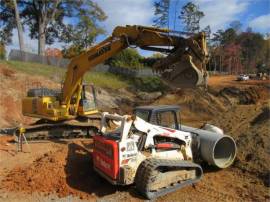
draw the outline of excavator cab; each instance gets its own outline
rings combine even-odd
[[[98,112],[97,109],[97,104],[96,91],[94,87],[94,85],[90,84],[91,85],[85,84],[82,85],[81,98],[79,102],[78,111],[78,115],[81,116],[87,115],[94,114]]]
[[[68,113],[66,108],[61,107],[60,103],[61,93],[60,91],[44,88],[40,88],[32,89],[28,90],[27,95],[22,101],[22,113],[27,116],[36,117],[41,117],[48,120],[55,121],[71,118],[73,116],[85,116],[94,114],[98,114],[97,105],[96,92],[94,87],[91,83],[91,85],[82,84],[82,88],[79,103],[77,106],[76,102],[77,98],[76,95],[71,99],[70,107]]]

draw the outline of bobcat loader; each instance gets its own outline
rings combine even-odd
[[[137,191],[149,199],[152,199],[177,190],[185,186],[193,184],[199,181],[203,174],[202,168],[197,162],[200,150],[198,150],[200,139],[197,134],[150,124],[137,116],[124,115],[124,116],[104,112],[102,115],[100,132],[94,135],[93,164],[96,172],[112,184],[117,185],[124,185],[135,184]],[[211,154],[213,158],[219,158],[224,160],[214,162],[213,164],[219,167],[227,167],[233,162],[235,155],[235,143],[230,137],[227,141],[233,144],[232,148],[228,148],[224,147],[224,155],[219,157],[214,155],[220,153],[221,144],[216,148],[209,143],[209,148],[215,152]],[[223,156],[229,152],[231,157]],[[207,161],[211,164],[211,160]]]

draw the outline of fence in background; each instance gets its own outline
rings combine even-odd
[[[143,77],[152,76],[156,76],[158,75],[152,72],[152,69],[148,68],[138,69],[131,69],[127,68],[119,67],[104,65],[99,65],[94,68],[94,71],[101,72],[109,72],[115,74],[119,74],[130,77]]]
[[[36,54],[25,52],[18,50],[11,50],[9,54],[9,60],[15,60],[19,61],[32,62],[49,65],[54,66],[60,67],[62,68],[66,68],[70,61],[69,59],[59,58],[48,56],[41,56]],[[115,67],[102,64],[96,66],[93,70],[93,71],[100,72],[109,72],[115,74],[119,74],[130,77],[140,77],[151,76],[155,76],[158,74],[153,73],[151,69],[150,68],[136,69],[132,69],[120,67]]]
[[[50,56],[41,56],[37,54],[30,53],[18,50],[16,50],[12,49],[9,54],[8,59],[10,60],[14,60],[28,62],[33,62],[48,65],[56,66],[61,67],[65,67],[69,64],[69,60],[68,59],[52,57]]]
[[[222,71],[224,72],[220,71],[208,71],[208,74],[211,75],[233,75],[228,72],[226,72]]]
[[[35,54],[12,49],[9,54],[9,60],[15,60],[19,61],[32,62],[44,64],[52,66],[58,66],[56,67],[66,68],[70,61],[69,59],[59,58],[48,56],[42,56]],[[120,67],[110,66],[102,64],[96,66],[93,70],[93,71],[100,72],[109,72],[115,74],[119,74],[130,77],[142,77],[153,76],[157,76],[158,74],[152,72],[151,68],[133,69]],[[230,74],[227,72],[213,71],[209,71],[207,72],[211,75],[226,75]]]

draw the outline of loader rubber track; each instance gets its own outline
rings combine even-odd
[[[138,169],[135,180],[136,188],[139,192],[147,198],[150,199],[154,199],[154,198],[162,196],[186,186],[197,182],[201,179],[203,172],[201,167],[197,164],[188,161],[172,160],[162,159],[147,159],[141,163]],[[162,188],[157,190],[151,190],[149,189],[150,185],[154,182],[159,171],[159,167],[176,168],[180,170],[183,169],[187,169],[196,170],[196,176],[194,179],[190,179],[171,184],[171,185]]]

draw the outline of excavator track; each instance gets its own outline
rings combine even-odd
[[[33,124],[25,127],[24,126],[25,132],[24,134],[27,140],[37,140],[60,139],[79,138],[90,137],[95,133],[98,131],[99,126],[100,122],[100,118],[95,118],[93,119],[85,119],[84,121],[72,120],[68,120],[60,122],[55,123],[53,122],[47,122],[43,120],[40,120]],[[13,127],[15,128],[10,128],[0,129],[0,134],[14,135],[18,136],[19,134],[19,127]]]
[[[185,186],[193,184],[197,182],[201,179],[203,172],[201,167],[197,164],[193,163],[189,161],[169,160],[165,159],[147,159],[142,162],[138,169],[135,180],[136,188],[139,192],[145,196],[146,198],[151,199],[162,196],[175,191]]]

